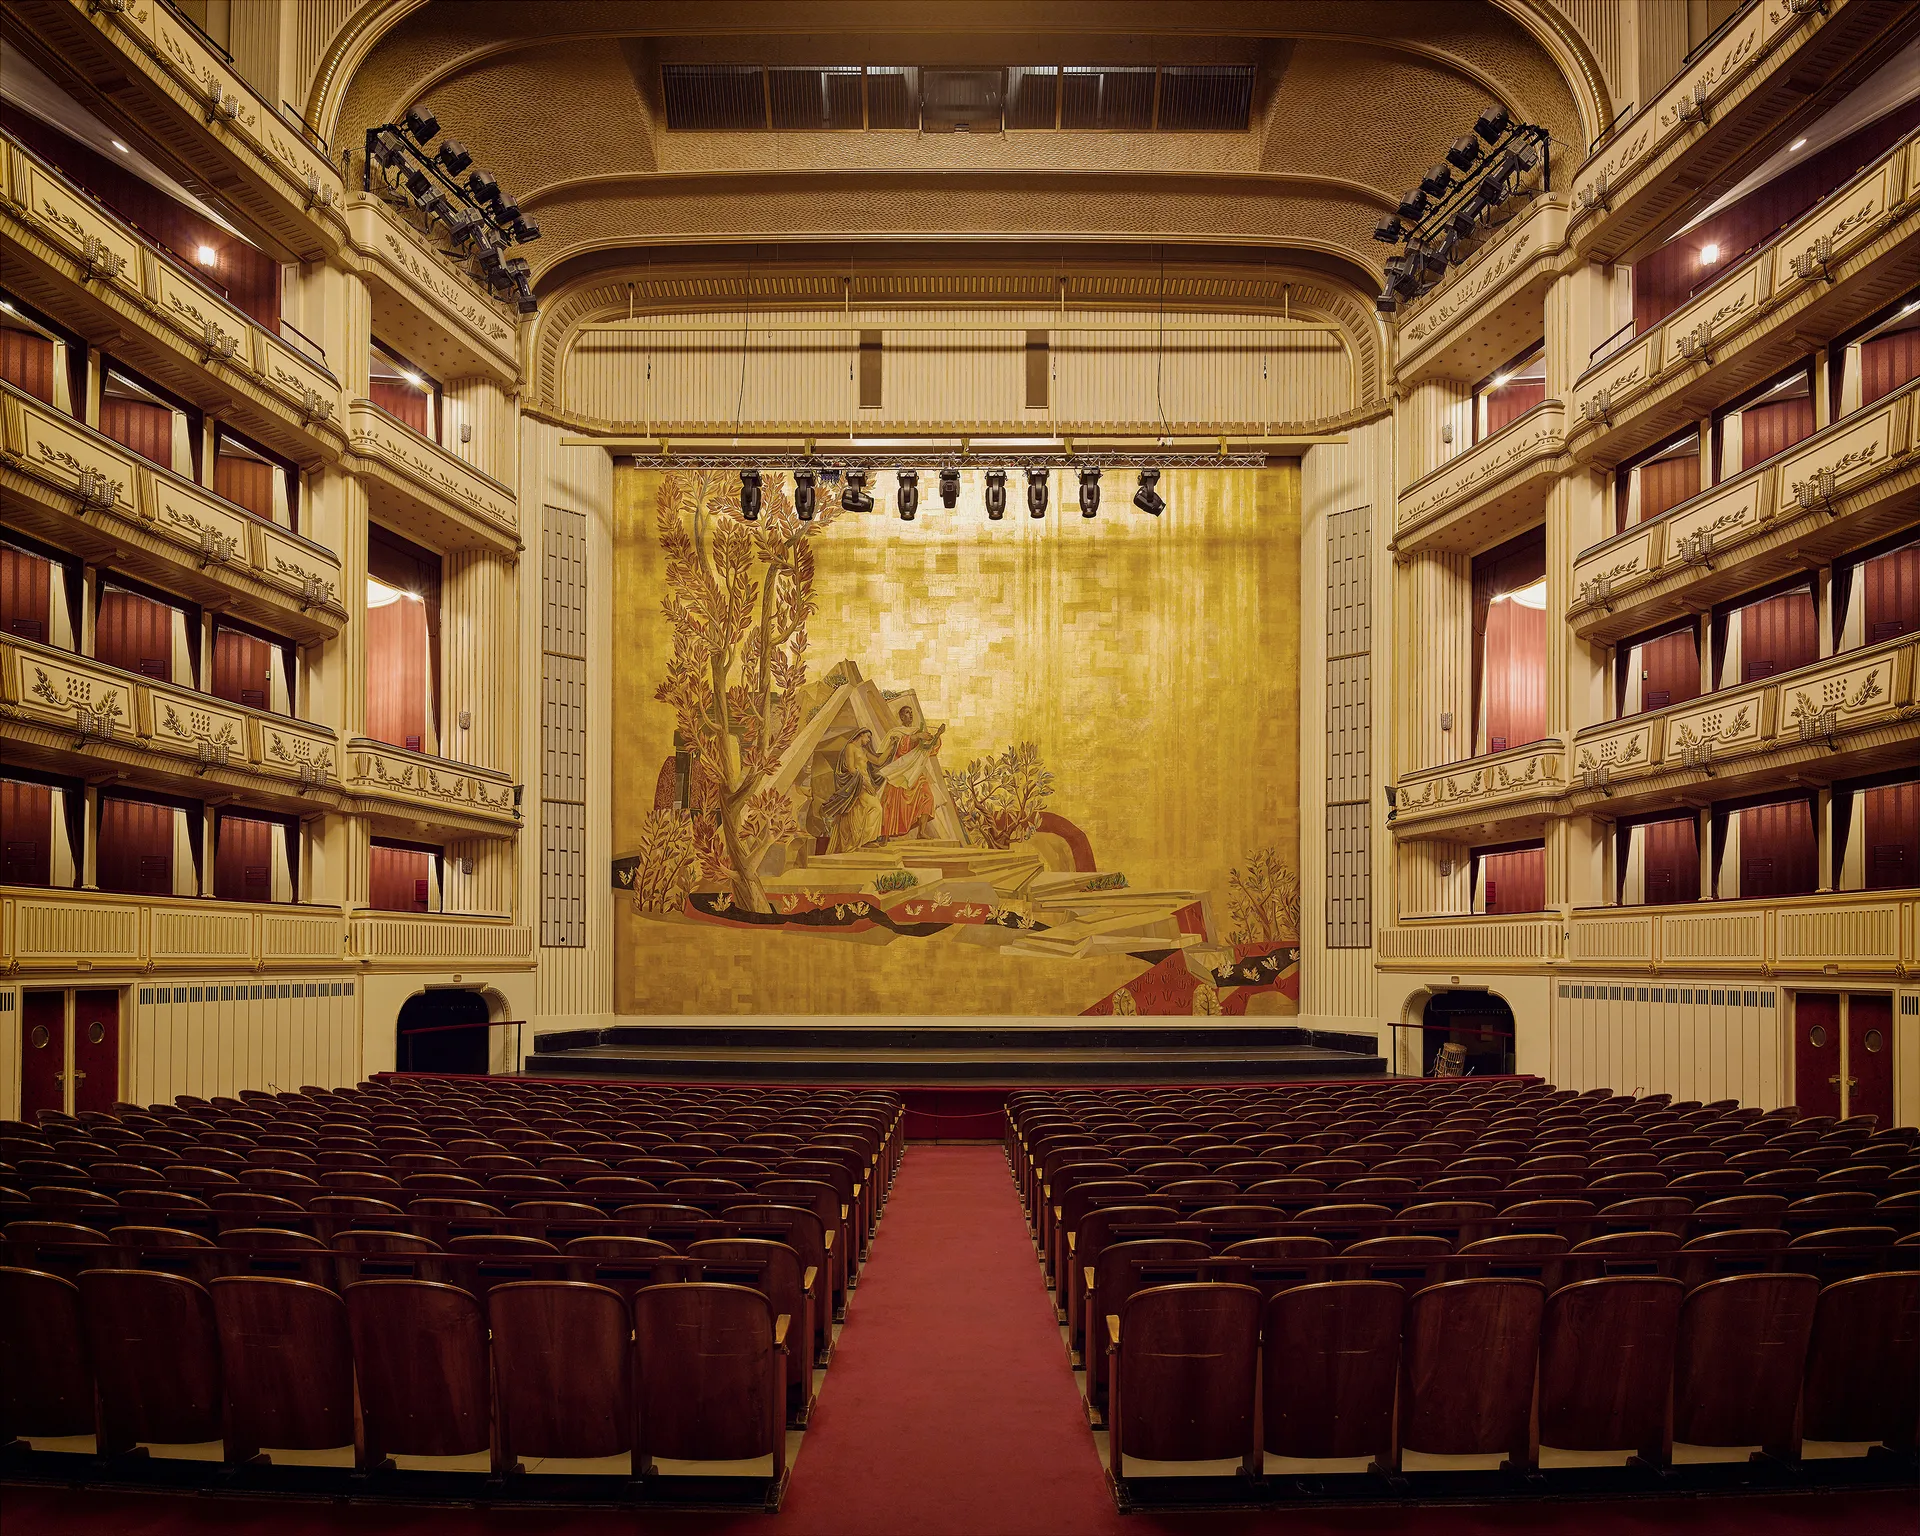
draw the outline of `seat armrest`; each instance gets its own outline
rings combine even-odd
[[[825,1248],[830,1255],[835,1243],[836,1231],[830,1229],[824,1231],[823,1236]]]
[[[1094,1266],[1084,1266],[1083,1272],[1086,1289],[1090,1293],[1094,1290],[1096,1271]]]
[[[816,1266],[808,1265],[805,1270],[803,1276],[803,1290],[810,1294],[814,1291],[817,1280],[818,1270]]]
[[[1107,1314],[1106,1321],[1110,1347],[1117,1347],[1120,1341],[1121,1324],[1119,1316],[1115,1314]]]
[[[774,1328],[774,1344],[777,1349],[785,1349],[790,1323],[790,1314],[779,1314],[775,1321]],[[1116,1330],[1117,1339],[1117,1319],[1110,1319]]]

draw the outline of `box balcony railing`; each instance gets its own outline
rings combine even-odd
[[[1567,919],[1567,964],[1573,968],[1646,973],[1835,976],[1913,976],[1920,973],[1920,931],[1914,923],[1920,904],[1909,890],[1825,891],[1796,896],[1743,899],[1707,899],[1685,904],[1575,908]]]

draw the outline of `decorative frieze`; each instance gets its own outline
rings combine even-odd
[[[463,817],[479,817],[511,828],[519,823],[514,807],[514,788],[507,774],[415,753],[365,739],[354,739],[347,750],[344,787],[357,798],[401,803],[418,810],[437,810]]]
[[[1558,740],[1549,739],[1507,752],[1402,775],[1397,787],[1394,823],[1397,829],[1438,818],[1505,808],[1559,796],[1566,788],[1563,748]]]

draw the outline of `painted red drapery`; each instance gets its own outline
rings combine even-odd
[[[374,910],[413,912],[429,911],[431,855],[424,851],[375,845],[369,849],[369,903]]]
[[[1811,893],[1817,886],[1817,849],[1811,802],[1803,797],[1739,810],[1740,895],[1742,899]]]
[[[1532,606],[1505,595],[1491,603],[1487,623],[1484,686],[1488,752],[1497,752],[1540,739],[1545,733],[1545,686],[1546,616],[1544,608]]]
[[[1689,816],[1647,824],[1644,829],[1643,846],[1644,902],[1656,905],[1699,901],[1700,877],[1697,821]]]
[[[192,679],[173,677],[173,609],[138,594],[118,589],[108,589],[102,594],[96,630],[95,653],[99,661],[158,680],[192,686]]]
[[[218,900],[264,902],[271,901],[272,823],[234,814],[222,814],[217,825],[214,893]]]
[[[54,577],[51,562],[10,546],[0,546],[0,630],[6,634],[40,642],[49,642],[51,582]]]
[[[0,882],[13,885],[48,886],[51,882],[51,790],[45,786],[10,780],[0,780],[0,844],[5,849],[0,864]]]
[[[1863,818],[1865,888],[1871,890],[1905,888],[1920,883],[1920,781],[1910,781],[1866,790]]]

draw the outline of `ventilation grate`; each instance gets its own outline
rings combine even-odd
[[[773,130],[855,130],[863,127],[862,70],[853,68],[773,68],[768,71],[768,99]]]

